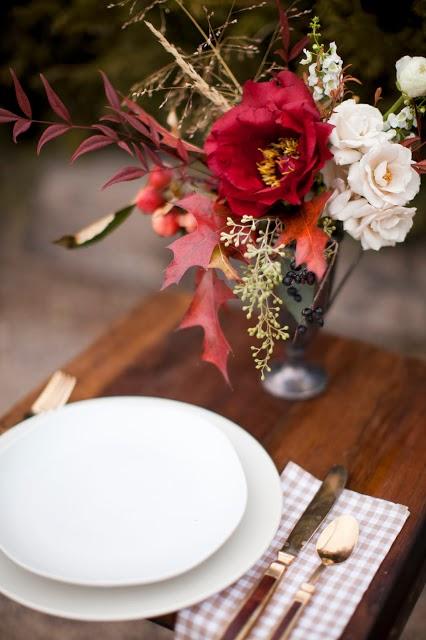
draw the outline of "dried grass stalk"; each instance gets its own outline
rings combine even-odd
[[[230,103],[213,87],[209,86],[205,80],[199,75],[195,69],[180,53],[173,44],[170,43],[161,32],[156,29],[150,22],[144,21],[147,26],[157,39],[166,51],[170,53],[174,58],[179,66],[188,78],[192,80],[193,86],[199,93],[210,100],[213,104],[224,112],[230,109]]]

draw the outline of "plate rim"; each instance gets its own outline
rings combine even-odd
[[[230,454],[235,458],[235,463],[241,478],[243,495],[239,512],[232,525],[225,534],[220,536],[220,540],[204,555],[191,563],[185,568],[165,573],[161,577],[144,579],[93,580],[70,579],[65,576],[37,569],[23,561],[19,560],[14,554],[6,550],[0,538],[0,552],[25,571],[43,578],[67,585],[79,587],[106,588],[119,588],[144,586],[170,580],[186,573],[192,570],[209,559],[213,555],[226,543],[238,527],[243,517],[247,507],[248,493],[247,480],[239,457],[228,437],[223,432],[216,424],[204,416],[204,421],[220,438],[229,449]],[[188,407],[195,406],[188,403],[159,397],[147,396],[106,396],[104,397],[87,399],[70,403],[58,409],[61,413],[90,404],[106,404],[110,401],[115,404],[117,400],[130,402],[149,401],[154,401],[154,404],[170,404],[178,407],[183,411],[188,411]],[[25,423],[24,437],[50,416],[57,412],[53,411],[40,414],[17,424],[13,429]],[[10,443],[11,447],[16,443],[16,438]],[[0,459],[5,450],[0,449]]]
[[[225,589],[237,580],[257,562],[267,550],[272,542],[280,523],[283,511],[283,497],[278,470],[266,450],[251,434],[229,419],[213,411],[183,402],[195,411],[201,411],[209,418],[217,421],[217,425],[229,437],[240,458],[242,443],[235,444],[233,438],[245,440],[245,445],[263,459],[264,469],[268,470],[271,492],[274,484],[276,493],[275,516],[271,522],[268,534],[256,550],[256,558],[253,551],[249,561],[243,562],[217,584],[206,586],[195,595],[187,595],[179,599],[175,594],[175,602],[152,605],[149,609],[141,607],[138,611],[116,611],[108,614],[97,612],[71,612],[61,605],[48,605],[37,603],[35,597],[27,594],[23,596],[19,594],[19,589],[4,588],[0,575],[0,593],[26,607],[46,614],[73,620],[90,622],[125,621],[138,620],[168,614],[193,605]],[[29,578],[39,582],[46,582],[67,589],[76,590],[86,592],[93,590],[100,591],[103,587],[87,587],[58,583],[29,573]],[[13,437],[18,437],[24,428],[32,426],[23,421],[0,436],[0,447],[4,444],[3,437],[7,441]],[[205,564],[216,562],[215,557],[222,550],[219,550],[207,560],[187,573],[172,579],[179,581],[199,570]],[[115,587],[110,589],[121,591],[153,588],[152,584],[139,587]],[[24,580],[28,572],[14,565],[10,559],[4,556],[5,561],[12,565],[15,570],[24,574]],[[120,398],[137,398],[153,396],[108,396]],[[143,601],[143,593],[138,595],[138,603]],[[93,398],[84,402],[99,400],[105,398]],[[223,546],[229,545],[233,536]],[[32,593],[37,592],[37,587],[33,587]],[[233,535],[237,534],[240,524]],[[181,402],[173,399],[169,402]],[[166,585],[167,581],[158,584]],[[242,461],[243,470],[246,467]],[[18,431],[12,434],[17,427]]]

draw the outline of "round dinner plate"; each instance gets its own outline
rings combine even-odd
[[[154,583],[185,573],[208,558],[230,537],[242,518],[247,502],[247,484],[240,461],[228,438],[206,416],[192,410],[185,404],[159,398],[123,398],[117,397],[78,402],[34,418],[28,431],[0,453],[0,549],[18,565],[41,576],[71,584],[108,587]]]
[[[162,615],[192,605],[229,586],[248,570],[267,549],[273,538],[279,525],[282,509],[282,495],[278,473],[271,459],[258,442],[245,431],[230,421],[212,412],[190,405],[185,405],[196,417],[207,420],[216,426],[229,440],[235,449],[243,468],[247,484],[247,505],[240,523],[227,541],[211,556],[201,564],[186,573],[162,582],[137,586],[104,588],[73,585],[51,580],[27,571],[10,560],[4,553],[0,552],[0,592],[21,604],[45,613],[72,619],[91,621],[115,621],[137,619]],[[32,421],[27,421],[12,429],[0,437],[0,454],[33,428]],[[173,527],[169,528],[169,536],[173,538]],[[143,402],[142,397],[133,400]]]

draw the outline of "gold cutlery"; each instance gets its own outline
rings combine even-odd
[[[258,582],[245,599],[233,618],[224,631],[219,635],[218,640],[244,640],[248,635],[267,605],[289,566],[293,561],[321,524],[345,486],[347,479],[347,472],[344,467],[337,465],[330,469],[319,489],[298,521],[277,556],[276,560],[272,562]]]
[[[58,369],[52,376],[45,387],[32,405],[29,412],[28,417],[40,414],[60,407],[66,404],[77,382],[76,378]]]
[[[269,640],[287,640],[291,635],[304,609],[307,605],[315,592],[315,585],[325,568],[346,561],[354,549],[358,541],[359,527],[356,519],[348,515],[343,515],[332,521],[324,530],[318,538],[316,549],[321,561],[306,583],[302,584],[291,605],[284,616],[279,622],[269,637]]]

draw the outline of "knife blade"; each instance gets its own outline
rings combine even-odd
[[[287,569],[301,550],[315,533],[346,485],[348,473],[343,466],[335,465],[329,470],[320,487],[292,530],[276,558],[269,566],[261,578],[249,593],[225,630],[219,637],[220,640],[244,640],[247,636],[270,600]]]

